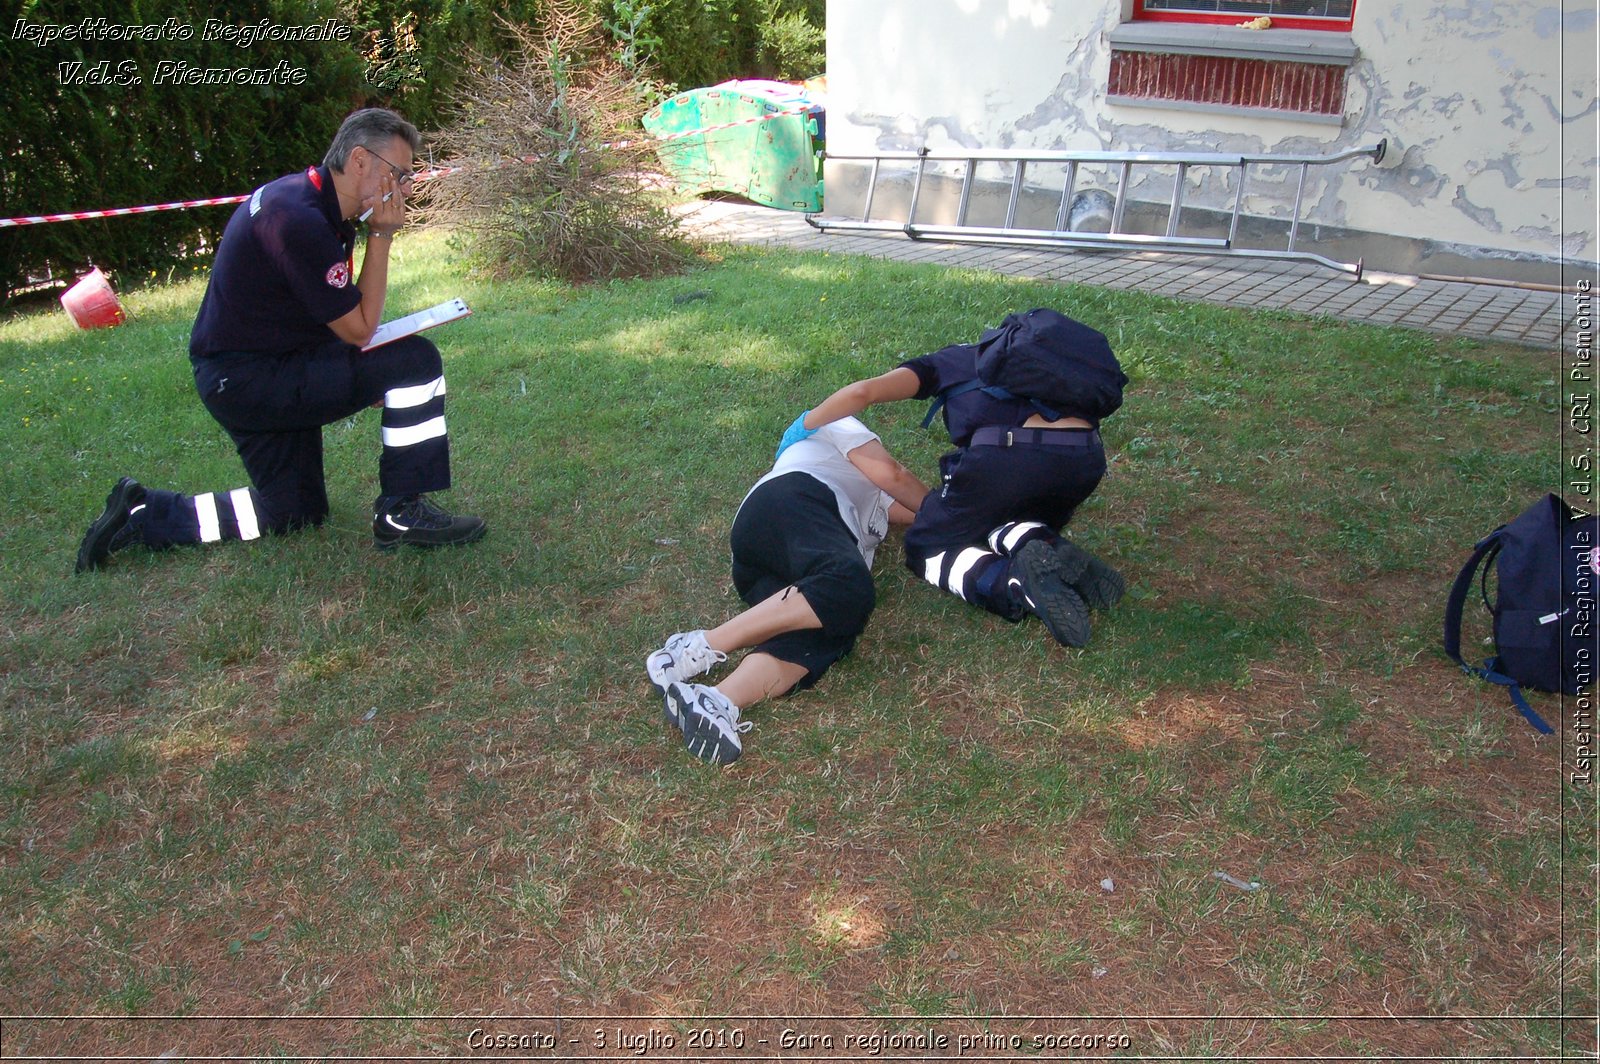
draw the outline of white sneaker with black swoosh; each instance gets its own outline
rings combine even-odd
[[[435,506],[422,494],[405,497],[387,509],[375,511],[373,526],[375,546],[381,550],[390,550],[402,545],[425,547],[468,544],[483,538],[487,531],[485,521],[475,516],[452,515]]]
[[[727,660],[727,655],[709,647],[704,629],[690,632],[681,632],[670,636],[663,647],[649,655],[645,664],[651,682],[662,695],[670,682],[689,680],[706,672],[717,664]]]

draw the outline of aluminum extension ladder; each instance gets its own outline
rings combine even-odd
[[[888,152],[875,155],[825,155],[828,163],[870,164],[863,211],[854,220],[808,213],[807,222],[821,231],[898,231],[910,238],[996,244],[1099,249],[1140,249],[1309,261],[1361,278],[1362,261],[1342,262],[1297,247],[1309,168],[1362,157],[1382,161],[1387,140],[1327,156],[1211,153],[999,150],[960,153]],[[1299,167],[1286,247],[1255,247],[1240,239],[1248,172],[1251,168]],[[1212,217],[1214,231],[1226,217],[1226,235],[1185,235],[1185,227],[1198,227],[1200,210],[1191,206],[1185,218],[1185,194],[1191,171],[1202,167],[1229,172],[1234,192],[1231,213],[1211,207],[1203,212]],[[1025,197],[1037,199],[1055,186],[1026,185],[1027,174],[1045,164],[1065,167],[1053,228],[1019,224],[1019,209]],[[1010,180],[987,183],[998,194],[1009,183],[1003,221],[996,225],[972,224],[970,215],[983,164],[1011,170]],[[1107,210],[1083,211],[1085,193],[1076,186],[1085,165],[1114,176],[1115,195],[1097,189],[1098,207],[1109,200],[1109,226],[1103,233],[1077,227],[1079,214],[1098,215],[1103,226]],[[919,207],[924,207],[925,185],[934,177],[944,182],[959,181],[959,197],[953,222],[919,221]],[[1163,225],[1158,218],[1160,203],[1134,199],[1136,167],[1173,169],[1171,192]],[[909,201],[901,220],[871,218],[876,201],[882,198],[880,185],[903,182],[908,169],[912,171]],[[1130,203],[1138,204],[1153,232],[1132,231],[1128,217]],[[958,177],[949,177],[941,164],[957,164]],[[1154,182],[1141,171],[1146,183],[1137,190],[1144,193]],[[1282,219],[1267,219],[1266,224],[1282,228]]]

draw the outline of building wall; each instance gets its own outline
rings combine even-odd
[[[1360,159],[1313,173],[1303,216],[1313,223],[1471,249],[1490,258],[1596,259],[1596,7],[1592,0],[1562,4],[1528,0],[1357,0],[1351,39],[1358,52],[1349,70],[1342,121],[1127,105],[1106,99],[1114,32],[1131,10],[1131,0],[830,0],[827,9],[829,153],[970,148],[1330,153],[1389,139],[1391,153],[1382,167]],[[1273,186],[1251,181],[1246,211],[1262,217],[1287,217],[1294,193],[1293,174],[1283,173]],[[1230,190],[1198,188],[1195,202],[1232,205]]]

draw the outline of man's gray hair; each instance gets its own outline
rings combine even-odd
[[[403,139],[410,145],[413,155],[420,151],[422,140],[417,128],[395,112],[380,108],[368,108],[354,112],[345,119],[335,136],[323,160],[323,165],[335,172],[342,173],[353,149],[359,145],[379,154],[393,138]]]

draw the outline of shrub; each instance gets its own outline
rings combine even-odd
[[[536,23],[543,7],[539,0],[500,0],[492,5],[479,0],[346,0],[352,23],[360,37],[356,39],[375,101],[400,112],[421,129],[433,128],[445,120],[447,104],[464,72],[460,59],[465,55],[479,54],[504,57],[513,54],[515,40],[505,31],[500,19],[512,24]]]
[[[800,79],[822,73],[825,0],[599,0],[609,26],[632,21],[639,41],[650,41],[650,54],[658,74],[674,90],[710,85],[734,78],[758,76]]]
[[[772,13],[760,26],[758,57],[760,67],[764,76],[789,81],[800,81],[823,74],[825,67],[825,43],[823,31],[813,25],[803,12],[795,11],[779,13],[774,3]]]
[[[539,29],[507,25],[521,55],[513,64],[477,54],[454,96],[457,117],[431,138],[452,172],[424,183],[419,196],[425,220],[470,233],[479,267],[494,276],[535,275],[580,282],[649,275],[681,267],[691,256],[673,215],[653,187],[659,183],[653,142],[640,136],[637,119],[656,88],[623,66],[600,27],[599,18],[568,0],[551,3]]]

